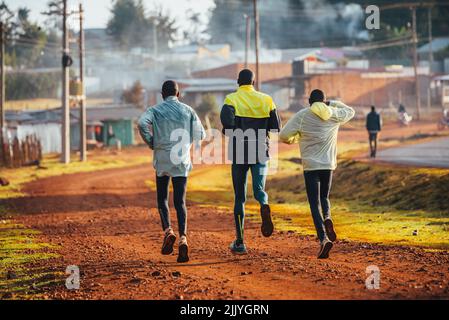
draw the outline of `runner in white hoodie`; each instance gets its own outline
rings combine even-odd
[[[301,110],[291,118],[280,132],[280,140],[288,144],[299,143],[304,173],[307,196],[318,237],[321,243],[318,259],[327,258],[336,238],[331,217],[329,195],[333,171],[337,165],[337,138],[339,126],[352,119],[355,113],[354,109],[338,101],[326,102],[324,93],[317,89],[311,92],[309,100],[310,107]]]

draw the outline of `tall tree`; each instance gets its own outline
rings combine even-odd
[[[142,0],[117,0],[113,2],[113,7],[111,10],[112,15],[107,25],[107,32],[123,47],[132,47],[143,46],[145,43],[145,39],[149,32],[151,32],[151,26],[145,15],[145,9]]]
[[[121,47],[125,47],[130,48],[134,47],[151,48],[154,44],[154,29],[156,29],[156,33],[158,50],[161,51],[168,49],[169,44],[174,41],[177,30],[174,19],[173,19],[161,9],[153,11],[149,14],[146,13],[146,8],[141,0],[116,0],[111,11],[112,15],[107,25],[107,31]]]

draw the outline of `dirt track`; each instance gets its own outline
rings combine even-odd
[[[314,239],[284,232],[275,232],[270,239],[262,238],[258,224],[246,223],[246,238],[250,253],[246,256],[233,256],[227,248],[234,235],[232,212],[206,209],[189,202],[189,240],[191,248],[191,261],[186,264],[176,264],[176,256],[161,256],[160,249],[162,234],[159,217],[155,205],[155,196],[143,182],[155,174],[149,164],[144,166],[48,178],[28,184],[24,191],[30,196],[9,201],[19,215],[16,219],[25,225],[42,231],[45,240],[60,246],[61,257],[33,267],[64,272],[67,265],[78,265],[81,271],[81,287],[79,291],[69,291],[62,285],[50,288],[45,293],[49,298],[64,299],[332,299],[449,298],[449,252],[426,252],[420,248],[392,247],[338,241],[329,260],[316,260],[317,243]],[[368,265],[377,265],[381,272],[381,290],[365,289],[366,269]]]

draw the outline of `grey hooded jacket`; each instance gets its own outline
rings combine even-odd
[[[331,101],[330,106],[320,102],[316,102],[309,108],[302,109],[290,119],[281,131],[279,136],[281,141],[290,144],[299,142],[301,156],[304,171],[321,170],[334,170],[337,165],[337,136],[340,125],[345,123],[355,116],[355,110],[341,102],[335,101]]]

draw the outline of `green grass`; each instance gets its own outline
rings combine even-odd
[[[13,216],[9,213],[8,208],[0,206],[0,299],[40,299],[45,297],[42,293],[42,289],[61,282],[64,277],[63,272],[57,272],[40,267],[34,267],[34,265],[42,265],[46,260],[58,257],[57,248],[42,240],[39,232],[14,222]],[[132,166],[150,162],[151,158],[147,156],[142,156],[142,152],[128,151],[122,153],[104,152],[94,153],[89,156],[89,161],[83,162],[76,160],[67,165],[61,164],[58,157],[54,155],[46,156],[40,165],[45,168],[25,167],[14,169],[1,169],[1,176],[9,179],[10,185],[0,188],[0,199],[5,199],[24,196],[22,186],[26,183],[38,179],[65,174],[93,171]],[[15,274],[13,279],[7,279],[8,272]],[[71,159],[76,159],[74,154]]]
[[[61,274],[55,272],[50,270],[40,269],[35,269],[31,267],[34,263],[44,261],[58,256],[55,252],[55,247],[40,240],[37,236],[39,232],[25,227],[10,220],[0,220],[0,299],[38,299],[43,297],[40,293],[42,289],[49,286],[62,281]]]

